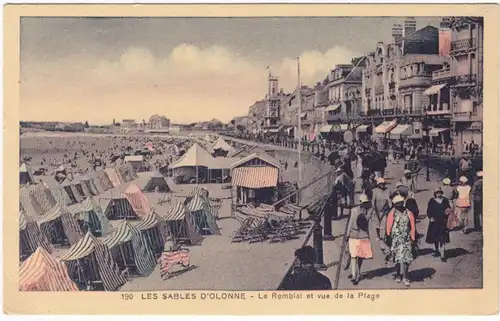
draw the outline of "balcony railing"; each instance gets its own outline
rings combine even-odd
[[[385,93],[384,92],[384,86],[382,85],[377,85],[379,86],[375,86],[375,94]]]
[[[466,122],[471,121],[472,112],[468,111],[456,111],[458,112],[453,112],[453,121],[464,121]]]
[[[454,41],[451,44],[451,51],[465,51],[475,47],[476,45],[476,39],[474,38],[465,38],[467,39],[462,39]]]
[[[342,117],[342,115],[340,114],[327,114],[326,117],[325,116],[327,122],[332,122],[339,121]]]
[[[426,114],[429,115],[447,115],[451,114],[451,112],[450,105],[446,103],[442,103],[439,105],[434,104],[430,105],[427,105],[423,107]]]
[[[432,80],[434,81],[438,80],[442,80],[450,78],[452,76],[451,71],[449,68],[448,69],[438,70],[433,72],[432,75]]]
[[[466,84],[464,85],[471,84],[475,84],[477,80],[477,75],[475,74],[466,74],[462,75],[458,75],[454,77],[454,83],[457,84]]]

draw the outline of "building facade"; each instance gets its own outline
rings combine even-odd
[[[455,17],[450,19],[450,24],[452,40],[450,52],[452,77],[451,86],[452,119],[454,140],[456,145],[456,150],[461,152],[463,143],[473,143],[483,146],[482,130],[483,110],[483,18],[465,17]]]
[[[268,92],[265,98],[266,105],[265,122],[264,127],[268,129],[272,128],[274,129],[278,127],[281,116],[281,105],[283,101],[287,99],[287,95],[283,91],[279,89],[279,82],[278,77],[269,74],[268,81]]]
[[[167,117],[154,114],[150,119],[146,126],[146,128],[151,130],[160,129],[160,130],[167,129],[170,127],[170,121]]]
[[[123,132],[127,133],[129,132],[136,131],[138,126],[135,120],[133,119],[123,119],[120,127],[120,131]]]
[[[254,102],[254,104],[249,107],[248,116],[248,124],[249,128],[248,129],[251,133],[255,134],[261,131],[265,124],[267,108],[267,103],[265,99]]]

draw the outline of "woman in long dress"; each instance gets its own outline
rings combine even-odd
[[[414,215],[409,210],[405,208],[405,199],[402,195],[397,195],[392,199],[393,209],[389,212],[386,223],[386,234],[390,248],[390,252],[389,256],[396,265],[396,274],[395,279],[397,283],[403,282],[405,286],[410,286],[409,273],[409,267],[414,258],[413,250],[415,245],[416,236],[415,221]]]
[[[446,262],[445,251],[445,244],[449,243],[450,241],[449,231],[447,227],[447,218],[451,207],[448,199],[443,196],[443,190],[439,187],[434,192],[434,196],[429,200],[427,210],[427,215],[429,219],[429,224],[426,237],[426,243],[430,244],[434,244],[434,257],[441,257],[441,261]]]

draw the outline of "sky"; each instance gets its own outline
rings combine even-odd
[[[228,123],[235,116],[247,115],[249,105],[263,98],[267,90],[267,66],[280,80],[280,86],[287,92],[293,91],[297,84],[297,72],[296,57],[300,57],[302,83],[309,86],[321,81],[336,64],[350,63],[351,59],[373,51],[378,41],[390,42],[392,24],[403,23],[404,18],[355,18],[351,17],[313,18],[117,18],[22,17],[21,22],[21,47],[20,119],[28,121],[87,121],[92,124],[109,124],[114,119],[132,118],[138,121],[147,120],[154,114],[165,115],[174,122],[185,123],[208,120],[216,118]],[[417,18],[417,29],[428,25],[439,26],[440,18]]]

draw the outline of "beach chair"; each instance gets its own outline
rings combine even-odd
[[[184,271],[190,268],[190,250],[187,248],[178,248],[177,250],[171,251],[166,251],[162,252],[158,262],[160,266],[160,272],[162,280],[165,280],[169,278],[173,275],[172,271],[172,267],[177,265],[181,266],[181,271]]]
[[[252,223],[253,219],[252,217],[246,217],[239,219],[238,215],[236,217],[240,222],[240,226],[233,234],[231,242],[241,242],[247,240],[248,236],[248,232]]]

